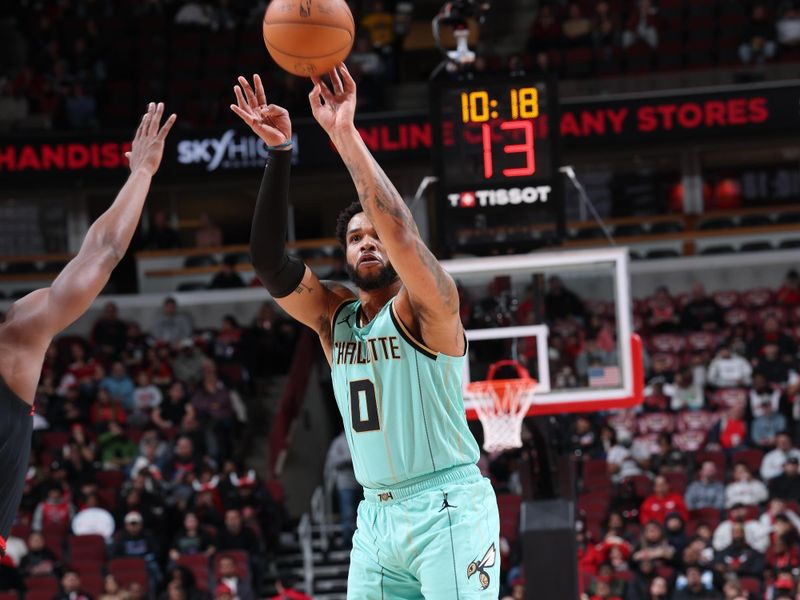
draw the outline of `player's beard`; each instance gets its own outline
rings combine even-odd
[[[397,280],[398,276],[391,264],[385,265],[381,267],[380,271],[376,274],[368,276],[361,276],[357,273],[357,269],[348,263],[344,266],[349,277],[358,288],[364,291],[371,291],[381,289],[387,287],[392,284]]]

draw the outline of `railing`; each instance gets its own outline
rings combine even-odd
[[[301,518],[297,531],[303,559],[304,583],[305,593],[312,597],[314,588],[314,569],[312,539],[312,531],[311,520],[307,512]]]

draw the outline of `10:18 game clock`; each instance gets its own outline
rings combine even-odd
[[[549,125],[557,122],[557,97],[554,85],[521,77],[487,81],[446,81],[431,84],[431,113],[434,147],[434,171],[439,180],[439,195],[436,212],[445,254],[469,249],[469,231],[479,232],[479,237],[490,239],[493,230],[506,240],[509,227],[519,232],[527,224],[550,223],[561,233],[563,229],[563,212],[558,173],[558,128]]]

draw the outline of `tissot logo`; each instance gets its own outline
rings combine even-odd
[[[214,171],[220,169],[232,169],[247,168],[262,165],[267,156],[268,152],[263,141],[255,135],[237,135],[234,129],[228,129],[220,137],[194,140],[182,140],[178,142],[177,147],[178,155],[177,159],[180,164],[205,164],[207,171]]]
[[[451,208],[462,208],[485,207],[543,203],[548,201],[551,191],[551,186],[531,186],[532,187],[471,191],[447,194]]]

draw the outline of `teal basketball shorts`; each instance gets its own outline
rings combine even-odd
[[[365,498],[359,505],[348,580],[347,600],[444,600],[497,599],[499,594],[500,563],[499,546],[499,515],[495,494],[488,479],[482,477],[476,465],[453,468],[407,486],[382,490],[364,489]]]

